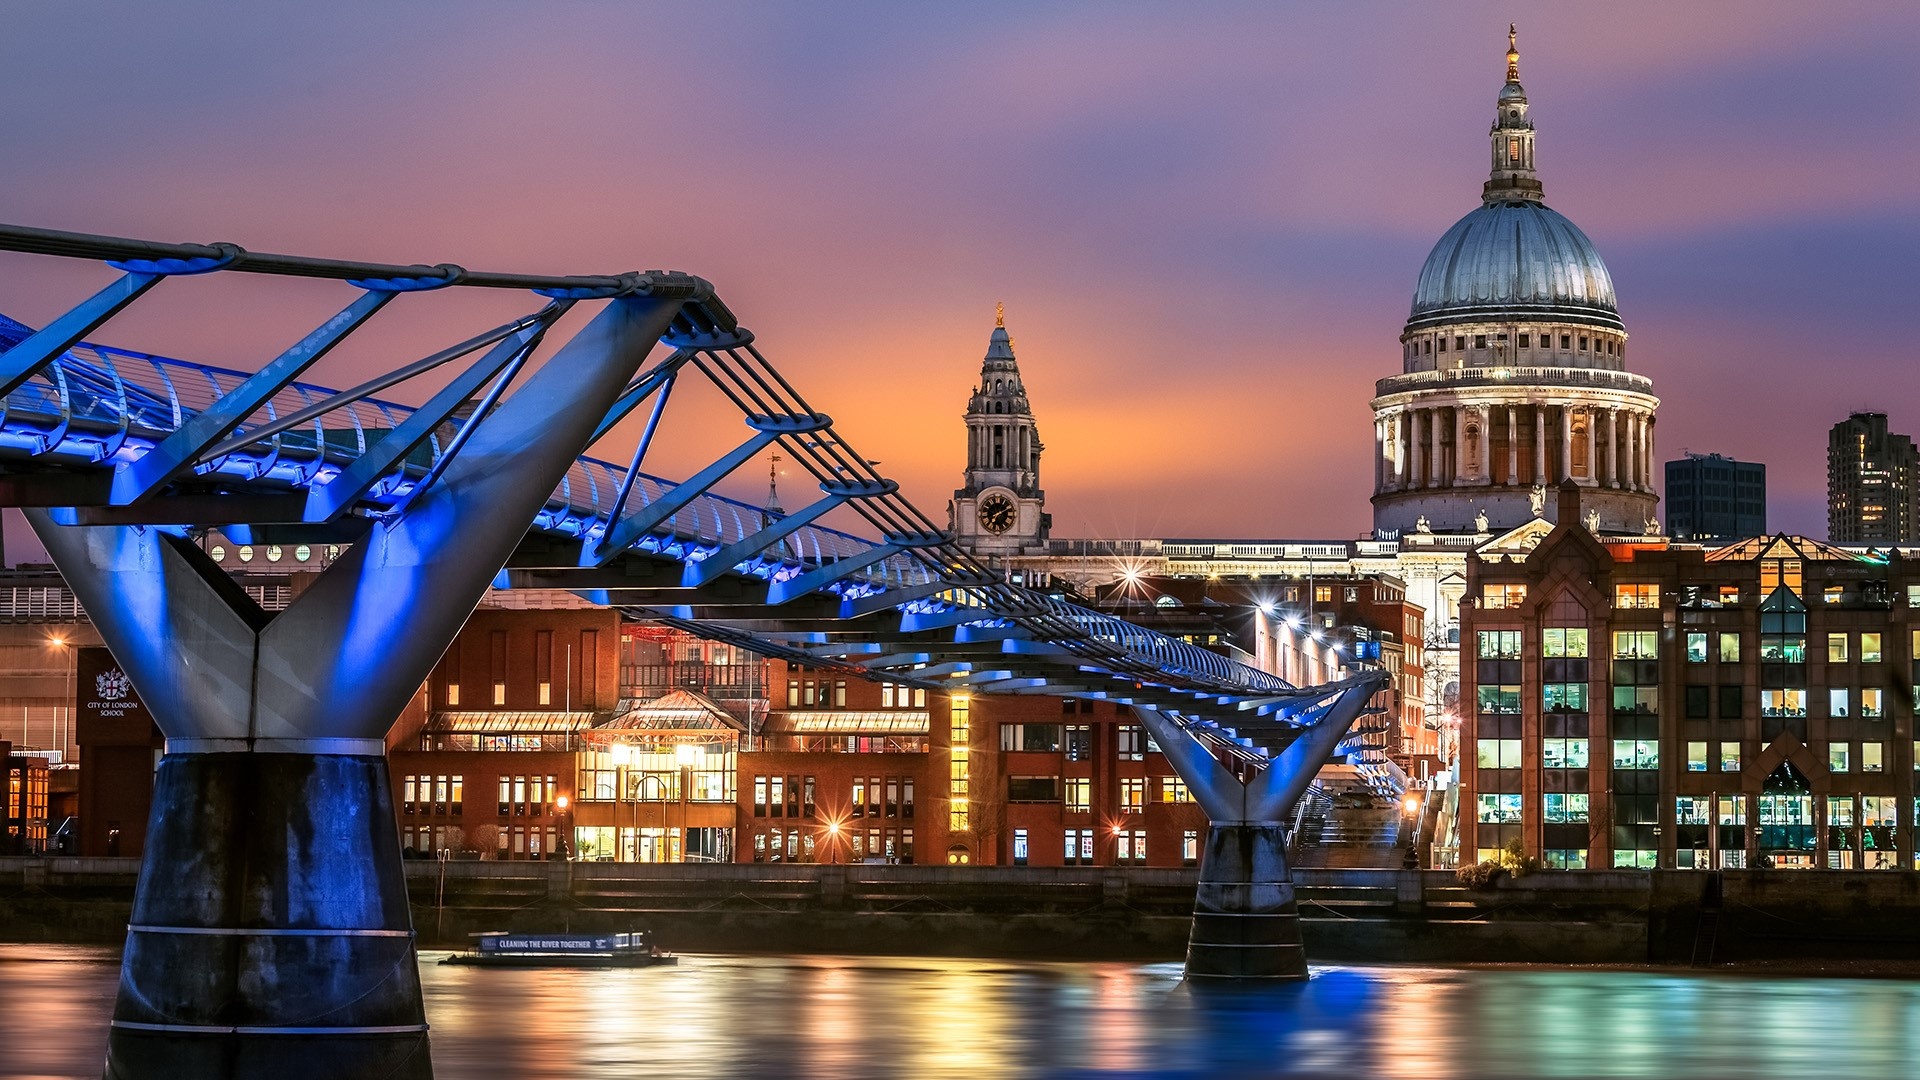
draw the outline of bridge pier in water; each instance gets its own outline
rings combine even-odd
[[[397,513],[378,519],[280,614],[265,612],[154,506],[152,524],[76,524],[31,507],[27,517],[166,735],[110,1035],[106,1074],[111,1077],[431,1077],[428,1039],[383,738],[671,321],[682,300],[635,297],[615,299],[524,384],[476,423],[464,447]],[[531,348],[547,324],[526,330],[514,347]]]
[[[1298,801],[1380,685],[1381,675],[1359,675],[1344,689],[1327,688],[1332,699],[1320,707],[1318,717],[1262,769],[1244,777],[1221,762],[1192,729],[1155,710],[1134,706],[1137,714],[1209,817],[1210,824],[1202,853],[1185,973],[1193,983],[1257,983],[1307,979],[1309,973],[1293,886],[1286,858],[1287,821]]]

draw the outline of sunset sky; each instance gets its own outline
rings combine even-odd
[[[1920,6],[1836,3],[1379,4],[325,4],[32,5],[10,9],[0,79],[0,218],[22,224],[340,257],[577,274],[670,266],[709,277],[787,376],[938,520],[964,463],[961,415],[1001,299],[1047,448],[1042,471],[1057,536],[1354,537],[1370,526],[1372,380],[1399,370],[1398,335],[1424,254],[1450,224],[1477,204],[1509,20],[1516,21],[1548,202],[1586,230],[1611,268],[1632,340],[1631,367],[1655,380],[1660,457],[1712,450],[1768,464],[1771,527],[1824,537],[1824,432],[1852,408],[1888,411],[1896,431],[1920,430],[1912,319],[1920,219]],[[249,368],[346,299],[321,287],[257,281],[169,283],[97,335],[105,342]],[[328,360],[312,379],[342,385],[475,332],[521,299],[421,300],[367,347]],[[37,326],[105,279],[97,267],[0,260],[0,310]],[[746,434],[713,415],[648,467],[679,476]]]

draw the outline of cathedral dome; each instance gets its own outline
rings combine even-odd
[[[1436,243],[1420,272],[1407,328],[1411,330],[1464,321],[1505,321],[1518,318],[1581,322],[1623,331],[1610,274],[1592,242],[1572,221],[1538,201],[1519,199],[1490,202],[1460,218]]]

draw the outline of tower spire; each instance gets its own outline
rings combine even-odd
[[[1490,176],[1483,189],[1483,200],[1489,204],[1522,201],[1537,202],[1543,200],[1543,190],[1534,168],[1534,127],[1525,90],[1518,81],[1517,27],[1510,23],[1506,80],[1498,95],[1495,120],[1490,131],[1492,157]]]

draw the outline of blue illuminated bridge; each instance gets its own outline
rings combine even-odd
[[[103,263],[111,281],[43,328],[0,317],[0,504],[21,507],[167,737],[112,1028],[109,1076],[431,1075],[384,750],[386,732],[489,586],[562,589],[771,656],[944,691],[1094,697],[1131,705],[1210,817],[1186,970],[1193,980],[1271,980],[1306,976],[1281,824],[1321,764],[1337,753],[1376,768],[1362,715],[1387,676],[1372,668],[1327,685],[1302,688],[1214,653],[1011,583],[958,547],[778,372],[707,281],[678,271],[547,277],[340,261],[0,226],[0,250]],[[338,293],[341,310],[248,372],[165,358],[95,340],[117,312],[190,294],[200,276],[242,274],[302,279],[289,287]],[[447,288],[524,294],[529,310],[346,390],[318,387],[301,376],[389,304]],[[263,612],[192,541],[212,527],[239,543],[328,543],[348,546],[284,612]],[[715,387],[744,423],[742,438],[678,483],[642,471],[677,385]],[[769,513],[711,490],[754,456],[775,448],[812,475],[820,497],[790,514]],[[637,445],[626,467],[582,455],[624,421]],[[380,395],[430,371],[435,390],[416,408]],[[576,307],[586,316],[563,345],[546,349],[548,332]]]

